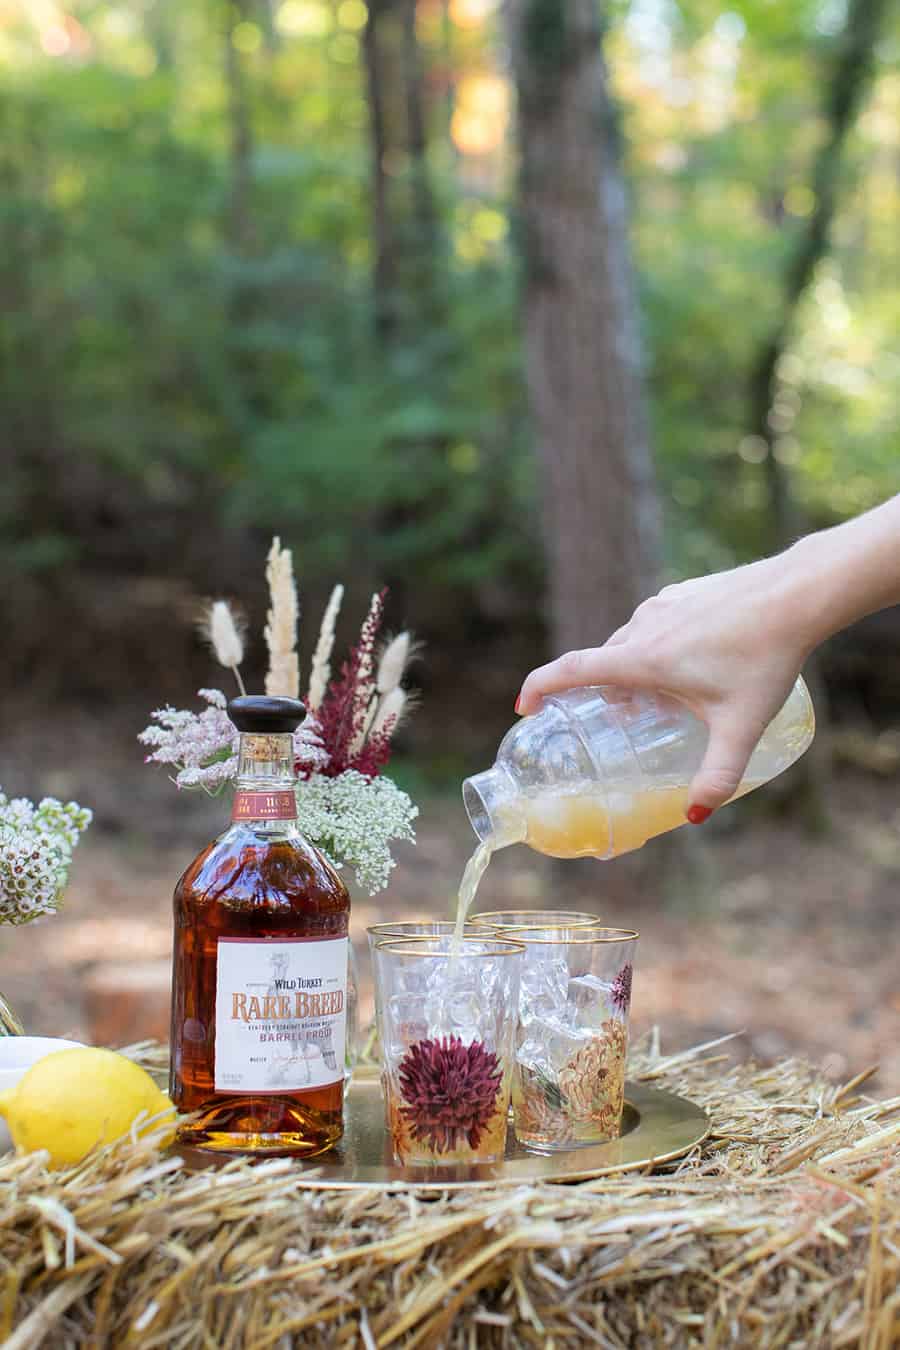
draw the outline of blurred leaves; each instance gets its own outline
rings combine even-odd
[[[430,165],[446,248],[435,264],[440,301],[386,350],[374,335],[365,90],[357,57],[364,5],[249,1],[230,36],[246,81],[253,132],[249,243],[239,252],[228,238],[231,181],[223,8],[211,0],[133,8],[97,1],[73,4],[72,51],[54,56],[27,6],[15,9],[0,39],[0,393],[6,475],[0,511],[0,559],[17,574],[106,565],[105,523],[114,519],[133,542],[136,566],[175,570],[179,560],[161,552],[189,528],[280,531],[298,542],[307,576],[330,576],[353,560],[376,573],[409,572],[422,590],[455,588],[463,608],[527,607],[540,580],[536,496],[521,381],[514,240],[506,197],[511,165],[468,163],[448,142],[454,79],[505,68],[497,25],[450,36],[422,5],[429,88]],[[808,175],[821,135],[822,88],[841,16],[837,3],[691,0],[638,0],[613,6],[608,56],[624,117],[670,573],[700,572],[754,554],[763,539],[761,469],[746,438],[748,372],[780,298],[779,280],[797,225],[812,208]],[[805,301],[785,373],[790,427],[781,444],[810,520],[824,524],[896,491],[900,305],[895,246],[900,233],[900,87],[893,64],[900,39],[896,20],[879,53],[878,78],[847,153],[834,251]],[[176,523],[156,536],[140,527],[147,514]]]

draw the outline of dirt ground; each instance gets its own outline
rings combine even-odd
[[[736,804],[701,831],[681,831],[686,846],[674,852],[659,840],[644,850],[649,867],[635,899],[625,900],[607,863],[553,863],[517,846],[495,858],[477,905],[483,909],[548,904],[591,909],[613,924],[637,926],[642,934],[634,983],[633,1026],[639,1032],[658,1024],[664,1046],[672,1050],[719,1036],[734,1035],[728,1054],[768,1061],[794,1052],[813,1058],[835,1079],[881,1064],[871,1089],[881,1094],[900,1094],[900,774],[873,775],[844,768],[828,788],[829,832],[813,838],[796,825],[762,817],[751,801]],[[160,773],[138,767],[83,786],[80,769],[91,755],[91,736],[73,729],[67,769],[40,770],[40,748],[29,738],[27,760],[7,741],[2,781],[30,794],[74,792],[95,807],[97,819],[75,860],[64,912],[27,928],[3,931],[0,941],[0,988],[33,1033],[63,1034],[118,1043],[140,1034],[164,1034],[170,945],[170,895],[179,873],[222,822],[225,806],[193,794],[179,796]],[[456,795],[422,800],[417,845],[402,847],[390,889],[378,898],[354,897],[353,936],[360,963],[363,1016],[372,1007],[364,927],[378,919],[447,914],[473,838]],[[130,1012],[113,994],[123,983],[141,996]]]

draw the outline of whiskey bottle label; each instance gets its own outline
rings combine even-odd
[[[292,790],[261,791],[239,790],[235,793],[232,809],[232,820],[292,820],[297,818],[296,797]]]
[[[216,1092],[275,1094],[327,1086],[342,1080],[344,1072],[348,938],[337,938],[256,939],[218,938],[217,951],[216,1023],[214,1084]]]

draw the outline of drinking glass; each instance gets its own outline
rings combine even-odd
[[[524,946],[512,1091],[513,1119],[517,1141],[533,1151],[550,1152],[609,1141],[620,1133],[623,1108],[630,997],[638,933],[632,930],[588,926],[563,928],[548,926],[514,930],[515,941]]]
[[[432,1165],[496,1162],[504,1157],[519,994],[519,977],[525,949],[518,942],[487,937],[462,939],[455,953],[451,935],[428,938],[385,939],[375,945],[374,962],[387,1120],[395,1159],[401,1164]]]
[[[510,909],[482,912],[474,915],[468,920],[469,924],[477,927],[486,926],[493,929],[501,936],[504,931],[521,928],[541,927],[556,928],[563,927],[602,926],[601,921],[598,917],[586,912],[545,909],[525,909],[519,910]]]
[[[370,959],[374,973],[374,950],[377,943],[389,938],[401,939],[427,937],[452,936],[455,930],[455,922],[451,920],[403,920],[399,921],[386,921],[367,927]],[[485,927],[465,923],[463,936],[486,937]],[[378,1027],[378,1007],[379,993],[377,981],[374,988],[376,1031]]]

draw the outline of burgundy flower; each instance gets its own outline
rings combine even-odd
[[[609,1000],[612,1009],[624,1016],[629,1010],[631,995],[633,968],[630,963],[626,963],[618,972],[613,982],[610,993]]]
[[[465,1139],[474,1149],[493,1116],[502,1074],[499,1058],[479,1041],[465,1046],[460,1039],[451,1036],[417,1041],[406,1052],[398,1071],[404,1105],[400,1108],[414,1138],[440,1153],[451,1150]]]
[[[348,769],[352,769],[372,779],[384,770],[391,756],[391,738],[394,728],[393,722],[388,722],[379,732],[366,731],[373,685],[362,674],[373,665],[387,591],[383,589],[374,599],[373,607],[363,625],[358,642],[341,668],[340,674],[330,681],[316,715],[316,729],[329,756],[327,765],[317,771],[327,776],[336,777]]]

